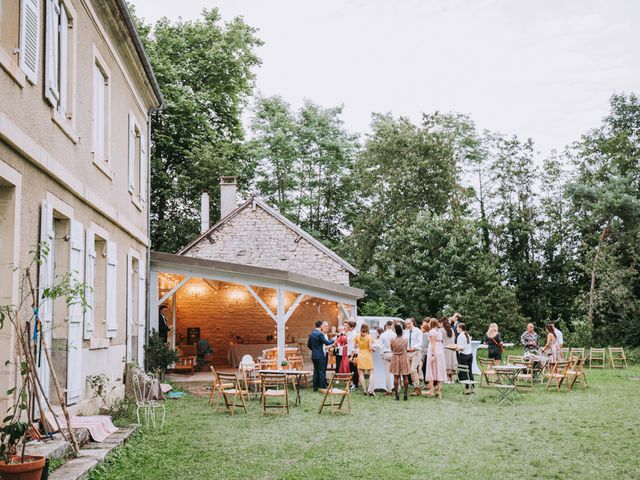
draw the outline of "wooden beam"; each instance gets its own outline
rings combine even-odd
[[[187,276],[166,294],[158,301],[158,305],[161,305],[186,284],[192,277],[193,276]]]
[[[350,314],[349,313],[346,309],[345,305],[343,303],[339,303],[341,311],[347,320],[347,321],[352,319]]]
[[[288,310],[285,315],[284,319],[285,323],[287,322],[296,309],[304,299],[304,297],[307,295],[303,294],[299,294],[298,296]]]
[[[204,278],[202,279],[212,290],[216,291],[216,292],[220,290],[220,282],[216,280],[213,280]]]
[[[243,285],[269,315],[276,323],[278,322],[278,318],[277,317],[272,311],[270,308],[263,300],[255,291],[250,285],[244,284]]]
[[[285,289],[281,285],[278,289],[277,318],[277,334],[276,338],[277,342],[277,361],[278,369],[286,357],[285,354],[286,337],[285,322],[286,324],[285,313]]]

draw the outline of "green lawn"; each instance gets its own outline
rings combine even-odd
[[[524,397],[516,407],[496,405],[494,389],[483,388],[471,399],[461,396],[459,386],[446,386],[442,400],[418,398],[397,402],[390,397],[367,398],[359,394],[352,395],[352,414],[348,416],[317,415],[320,395],[305,390],[301,407],[292,407],[290,416],[262,417],[258,401],[252,399],[249,415],[217,415],[208,407],[206,398],[191,396],[167,403],[168,419],[164,431],[141,432],[115,453],[91,475],[90,479],[314,479],[381,478],[426,479],[636,479],[640,477],[640,459],[637,454],[640,428],[640,380],[640,367],[623,370],[587,371],[590,388],[583,390],[578,387],[571,393],[546,392],[539,386]]]

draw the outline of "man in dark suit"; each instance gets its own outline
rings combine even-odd
[[[316,321],[316,328],[311,333],[308,338],[307,346],[312,351],[312,360],[314,368],[313,379],[313,391],[318,391],[319,388],[326,388],[327,386],[326,380],[327,356],[323,346],[328,345],[332,345],[335,341],[327,339],[322,331],[323,323],[329,323],[318,320],[320,321]]]
[[[169,329],[166,317],[167,305],[162,305],[159,309],[159,329],[158,334],[165,344],[167,343]]]

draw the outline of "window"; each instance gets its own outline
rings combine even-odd
[[[73,69],[75,60],[74,55],[75,36],[73,32],[73,22],[75,11],[67,0],[47,0],[46,21],[46,33],[45,96],[55,112],[54,119],[63,129],[71,126],[74,89],[74,80]]]
[[[147,162],[146,151],[146,139],[138,122],[133,112],[129,112],[129,142],[128,165],[129,191],[133,197],[133,201],[138,205],[146,201]]]
[[[110,108],[110,73],[104,61],[94,47],[94,54],[95,60],[93,68],[93,101],[92,124],[92,150],[94,158],[94,163],[104,171],[107,175],[111,176],[110,168],[108,167],[109,159],[109,130]]]
[[[25,77],[33,84],[36,84],[38,73],[40,37],[40,0],[1,0],[0,5],[0,64],[20,86],[24,86]]]

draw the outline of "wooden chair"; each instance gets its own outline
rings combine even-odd
[[[524,362],[524,358],[523,356],[515,355],[508,355],[507,360],[507,364],[510,364],[515,365]]]
[[[286,375],[274,373],[260,373],[260,380],[262,387],[262,416],[266,414],[268,409],[281,410],[281,414],[289,413],[288,390],[288,383]],[[280,399],[280,402],[273,403],[269,403],[269,399]]]
[[[571,366],[571,362],[562,360],[553,365],[550,371],[543,376],[548,379],[546,390],[548,390],[553,382],[555,387],[556,387],[556,391],[560,391],[561,387],[565,380],[567,376],[567,372],[570,366]]]
[[[221,390],[226,389],[233,388],[233,384],[229,383],[221,384],[219,380],[218,375],[214,367],[210,365],[210,369],[212,373],[213,379],[210,396],[209,397],[209,406],[213,406],[214,396],[218,403],[221,396]]]
[[[257,366],[248,364],[241,364],[239,368],[240,377],[242,381],[243,388],[247,391],[247,396],[250,400],[252,394],[257,397],[261,395],[261,382],[257,372]],[[253,387],[253,390],[250,388]]]
[[[521,388],[528,388],[531,390],[533,390],[535,378],[534,371],[534,362],[522,359],[521,361],[514,361],[513,365],[518,365],[526,367],[526,370],[516,376],[516,387]]]
[[[608,347],[611,366],[613,369],[620,368],[626,368],[628,367],[626,358],[623,347]]]
[[[289,368],[293,370],[297,370],[301,371],[304,370],[304,362],[303,358],[300,354],[296,354],[289,357]],[[308,375],[301,375],[301,384],[303,380],[306,388],[309,386],[309,380]]]
[[[569,359],[573,358],[584,357],[585,355],[585,348],[571,348],[569,353],[570,357]]]
[[[243,411],[247,414],[247,401],[245,397],[247,393],[242,387],[240,381],[236,372],[230,373],[223,373],[219,372],[217,375],[221,386],[220,392],[225,404],[225,408],[224,412],[229,412],[233,416],[237,407],[242,407]],[[225,388],[224,384],[231,384],[231,388]],[[216,406],[216,413],[220,412],[218,403]],[[239,399],[241,403],[237,403]]]
[[[197,365],[197,356],[196,349],[195,345],[181,345],[177,347],[178,359],[173,369],[173,371],[177,373],[182,372],[188,372],[193,374]]]
[[[586,377],[584,371],[585,357],[580,356],[570,367],[567,371],[567,379],[566,379],[568,386],[569,391],[571,391],[576,381],[578,381],[583,388],[588,388]]]
[[[260,365],[260,370],[276,370],[278,369],[277,364],[277,360],[273,359],[260,359],[259,363]]]
[[[457,382],[461,385],[463,396],[468,390],[471,393],[475,393],[475,386],[482,383],[471,379],[470,380],[469,367],[466,365],[458,364],[456,370]]]
[[[493,360],[481,358],[478,358],[478,360],[481,372],[480,382],[480,386],[482,388],[483,378],[486,380],[487,386],[491,386],[495,381],[495,371],[493,370],[494,362]],[[491,381],[490,377],[492,377],[494,381]]]
[[[562,358],[568,360],[569,358],[570,353],[570,349],[566,347],[561,349]]]
[[[318,412],[320,415],[325,407],[330,407],[332,415],[338,412],[342,413],[343,412],[342,408],[345,401],[347,405],[346,413],[351,414],[350,397],[350,390],[352,379],[352,373],[335,373],[330,379],[327,388],[325,389],[321,404]]]
[[[606,364],[606,352],[605,348],[590,348],[589,355],[589,369],[595,368],[599,368],[604,369]]]

